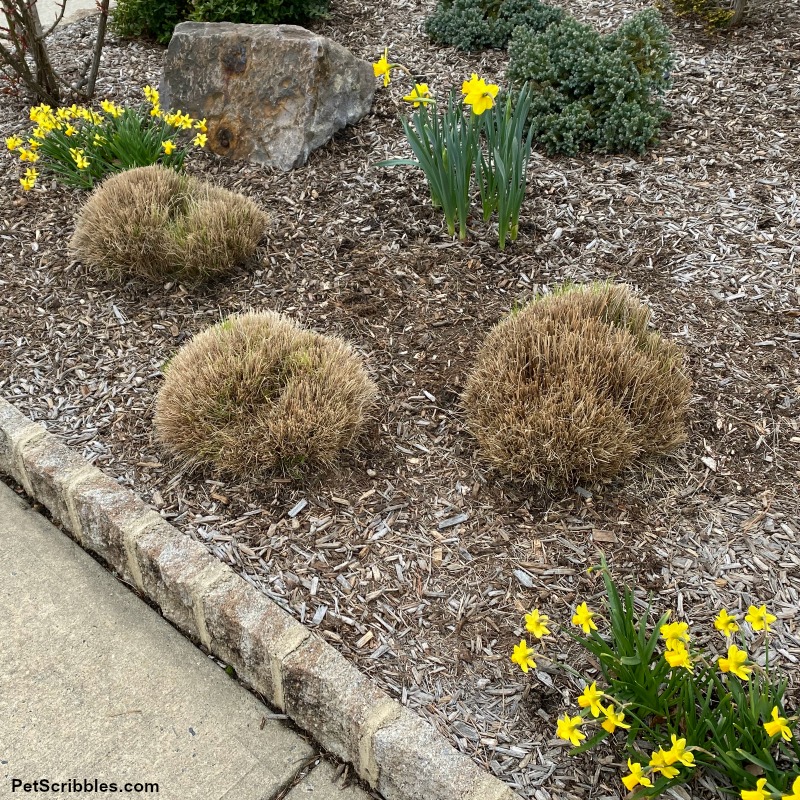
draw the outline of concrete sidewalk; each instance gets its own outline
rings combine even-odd
[[[367,800],[368,795],[358,789],[339,790],[333,783],[334,768],[322,761],[301,782],[296,778],[316,752],[301,736],[270,716],[270,711],[66,536],[0,482],[0,798],[26,795],[24,784],[43,779],[64,784],[60,796],[101,795],[99,784],[134,784],[130,793],[143,795],[137,784],[158,784],[157,796],[166,800],[273,800]]]

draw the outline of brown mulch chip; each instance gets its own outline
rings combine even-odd
[[[567,624],[575,602],[600,603],[600,578],[587,571],[605,551],[615,573],[698,627],[708,625],[721,605],[736,611],[764,601],[778,617],[773,647],[795,682],[800,654],[800,418],[800,199],[800,5],[765,1],[738,32],[711,37],[693,22],[668,16],[676,56],[663,140],[643,157],[587,155],[573,160],[534,153],[519,240],[500,253],[486,228],[463,244],[449,239],[418,171],[374,167],[380,159],[407,154],[398,119],[407,85],[399,75],[388,90],[379,87],[372,114],[312,155],[307,166],[286,174],[201,154],[190,159],[188,170],[256,199],[273,217],[254,266],[206,289],[106,283],[72,260],[66,248],[84,194],[47,183],[24,195],[11,153],[0,159],[0,393],[159,509],[162,514],[319,633],[394,696],[426,718],[457,747],[527,798],[617,797],[620,765],[611,749],[572,760],[554,735],[555,721],[581,689],[557,664],[590,667],[564,636],[547,644],[535,673],[525,677],[508,661],[526,610],[535,605]],[[674,458],[627,471],[616,483],[550,499],[499,481],[478,461],[458,401],[478,342],[504,313],[546,286],[597,279],[629,282],[652,305],[654,326],[685,347],[694,388],[688,444]],[[163,364],[190,336],[229,313],[249,309],[276,309],[319,331],[344,335],[367,356],[380,391],[378,418],[336,472],[302,483],[280,478],[236,483],[220,476],[181,473],[153,441],[152,412]],[[331,18],[317,28],[370,61],[385,47],[440,92],[474,72],[503,81],[504,53],[466,54],[432,45],[420,29],[434,2],[365,3],[334,0]],[[138,103],[142,84],[158,82],[163,48],[109,38],[105,51],[98,96]],[[565,5],[580,18],[611,29],[642,3],[571,0]],[[91,19],[58,31],[53,50],[58,64],[80,62],[91,45]],[[1,94],[0,129],[3,137],[27,128],[27,103],[11,94]],[[691,790],[711,792],[706,779]]]

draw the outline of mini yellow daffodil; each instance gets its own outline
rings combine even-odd
[[[800,775],[794,781],[792,785],[792,794],[783,795],[780,800],[800,800]]]
[[[77,133],[77,129],[73,126],[71,125],[67,125],[64,130],[64,134],[69,137],[73,136]]]
[[[204,147],[207,142],[207,135],[202,133],[198,133],[193,140],[193,145],[200,147]]]
[[[624,722],[624,712],[616,710],[613,704],[609,704],[608,706],[602,709],[606,719],[601,723],[601,727],[609,733],[614,733],[617,727],[625,729],[630,729],[630,724]]]
[[[15,136],[10,136],[5,139],[5,143],[8,150],[13,152],[15,150],[21,147],[24,143],[23,139],[19,137]]]
[[[103,100],[101,103],[101,107],[103,111],[111,115],[112,117],[117,118],[122,115],[123,109],[112,102],[108,100]]]
[[[664,656],[671,668],[677,668],[681,667],[686,669],[691,673],[693,670],[689,651],[682,645],[680,647],[666,650]]]
[[[56,118],[60,121],[64,122],[68,122],[72,117],[72,111],[68,108],[58,108],[56,111]]]
[[[764,777],[757,780],[757,788],[754,790],[742,790],[740,793],[742,800],[770,800],[771,796],[771,792],[767,791],[765,788],[767,781]]]
[[[722,609],[714,620],[714,627],[725,636],[729,637],[740,629],[735,615],[730,615],[726,609]]]
[[[596,718],[601,714],[602,710],[601,701],[603,697],[603,693],[597,689],[596,682],[592,682],[589,686],[586,686],[577,701],[580,708],[589,708],[592,715]]]
[[[729,672],[746,681],[749,680],[752,671],[752,667],[745,665],[748,655],[746,651],[740,649],[735,645],[731,645],[728,649],[727,658],[718,658],[718,665],[723,674]]]
[[[425,100],[430,98],[431,94],[428,85],[424,83],[417,83],[409,94],[403,97],[403,100],[407,102],[413,103],[413,107],[416,108],[424,104]]]
[[[143,88],[143,92],[145,96],[146,100],[155,106],[159,104],[160,96],[158,90],[151,86],[148,85]]]
[[[586,735],[580,730],[584,720],[580,716],[570,717],[567,713],[562,717],[558,718],[557,723],[557,736],[560,738],[570,742],[575,746],[579,746],[581,740],[586,738]]]
[[[659,750],[653,752],[649,763],[651,768],[655,772],[659,772],[667,778],[670,779],[678,775],[679,771],[676,767],[672,766],[676,761],[669,752],[659,748]]]
[[[159,105],[155,105],[151,108],[150,115],[152,117],[163,117],[164,113]]]
[[[33,187],[35,185],[35,181],[27,178],[23,176],[20,180],[20,184],[24,191],[30,191]]]
[[[176,146],[172,140],[167,140],[162,143],[162,147],[166,155],[171,155],[174,150]]]
[[[525,640],[520,640],[520,643],[514,647],[513,653],[510,658],[512,662],[517,664],[521,668],[524,673],[527,673],[529,668],[536,668],[536,663],[534,657],[534,651],[530,648]]]
[[[25,162],[35,163],[39,158],[38,154],[32,150],[28,150],[23,148],[19,148],[19,157],[20,161]]]
[[[754,631],[759,631],[764,630],[768,632],[771,630],[770,625],[776,621],[776,616],[769,613],[764,605],[757,607],[750,605],[748,611],[744,621],[748,622]]]
[[[41,145],[41,141],[34,138],[28,139],[28,145],[30,149],[34,151],[38,149]]]
[[[785,741],[790,741],[792,737],[792,733],[788,723],[789,719],[779,716],[779,710],[777,706],[774,706],[771,713],[772,721],[765,722],[763,726],[770,737],[780,734]]]
[[[499,90],[499,86],[492,84],[486,84],[485,80],[478,77],[476,73],[473,73],[469,81],[462,82],[462,93],[465,95],[464,100],[464,104],[471,107],[474,114],[479,115],[493,106],[494,100]]]
[[[688,628],[688,624],[684,622],[676,622],[663,625],[660,629],[661,636],[665,641],[665,647],[669,649],[679,649],[684,647],[689,641]]]
[[[390,73],[392,65],[388,62],[388,48],[385,48],[383,54],[379,60],[373,64],[374,77],[378,77],[383,76],[383,82],[385,88],[390,84]]]
[[[549,617],[540,613],[538,609],[534,609],[525,616],[525,629],[538,639],[550,634],[550,630],[546,627],[549,622]]]
[[[86,158],[82,149],[70,148],[69,152],[75,162],[78,169],[83,169],[88,167],[90,163],[87,158]]]
[[[631,792],[638,785],[645,787],[652,787],[652,783],[649,778],[644,775],[642,771],[642,765],[629,759],[627,763],[630,774],[622,777],[622,781],[626,788]]]
[[[194,127],[201,133],[207,133],[207,125],[206,120],[204,117],[203,119],[195,121]]]
[[[668,755],[672,763],[678,762],[687,767],[695,767],[694,755],[692,751],[686,748],[686,739],[682,738],[678,739],[676,734],[671,735],[672,746],[668,752]]]
[[[591,630],[597,630],[597,627],[593,620],[594,612],[590,610],[584,601],[576,609],[571,621],[574,626],[581,627],[584,633],[588,635]]]

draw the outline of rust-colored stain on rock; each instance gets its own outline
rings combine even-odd
[[[248,61],[247,49],[244,43],[241,42],[228,47],[222,55],[221,61],[223,68],[226,73],[239,75],[244,73],[247,69]]]

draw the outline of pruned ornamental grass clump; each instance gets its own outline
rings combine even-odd
[[[467,415],[467,424],[487,461],[507,477],[548,489],[608,481],[637,459],[671,451],[685,439],[684,421],[690,396],[690,383],[682,368],[683,359],[680,347],[648,329],[650,311],[624,286],[593,284],[582,287],[574,287],[540,298],[507,316],[490,333],[477,356],[477,363],[468,378],[463,399]]]
[[[290,319],[276,312],[252,312],[230,317],[198,334],[178,352],[165,369],[166,378],[156,400],[155,424],[157,437],[168,450],[191,466],[202,466],[242,478],[277,471],[291,476],[332,466],[341,451],[352,445],[373,406],[377,388],[366,372],[363,361],[344,340],[304,329]]]
[[[105,180],[94,192],[79,214],[70,245],[80,260],[112,279],[135,277],[157,282],[171,279],[192,285],[223,276],[252,257],[267,223],[267,216],[256,204],[246,197],[163,167],[155,165],[126,171]]]

